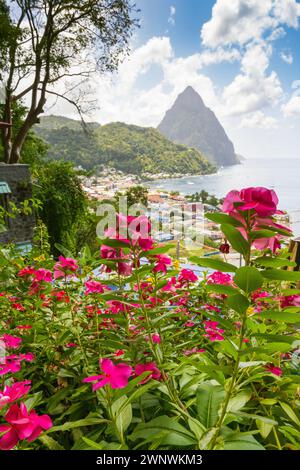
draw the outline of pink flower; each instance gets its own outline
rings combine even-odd
[[[67,342],[65,346],[68,348],[78,347],[77,346],[77,344],[72,342],[69,342],[68,344]]]
[[[101,257],[104,259],[112,259],[117,258],[117,252],[115,248],[107,246],[108,245],[101,245],[100,250]]]
[[[278,202],[278,198],[275,192],[266,188],[262,187],[251,187],[243,189],[240,193],[240,197],[243,202],[243,204],[237,208],[239,211],[254,210],[260,216],[270,216],[276,214]]]
[[[24,277],[32,275],[35,273],[35,269],[32,267],[26,267],[22,269],[18,272],[18,276],[20,277]]]
[[[54,266],[54,278],[57,279],[63,277],[64,277],[68,274],[76,272],[78,268],[78,264],[76,260],[72,258],[64,258],[63,256],[59,256],[59,262],[57,262]]]
[[[17,329],[22,330],[28,330],[32,328],[32,326],[30,325],[20,325],[16,326]]]
[[[147,382],[151,379],[158,380],[160,380],[161,376],[161,373],[154,362],[148,362],[150,363],[142,364],[138,364],[135,368],[134,372],[136,376],[140,376],[141,375],[145,372],[151,372],[148,376],[138,383],[143,384]]]
[[[213,284],[232,285],[233,283],[233,281],[232,276],[226,273],[215,271],[214,273],[210,274],[207,278],[207,283],[209,284]]]
[[[148,251],[152,249],[154,245],[154,243],[152,239],[150,238],[139,238],[138,242],[140,247],[143,251]]]
[[[94,293],[101,294],[105,293],[103,292],[108,289],[108,287],[103,285],[99,282],[97,281],[92,280],[85,282],[85,288],[86,286],[85,295],[93,294]]]
[[[281,375],[282,377],[283,371],[280,367],[277,367],[271,364],[265,366],[265,369],[275,375],[280,377]]]
[[[283,296],[279,297],[281,309],[282,307],[283,309],[291,306],[299,307],[300,305],[300,295],[292,295],[290,296]]]
[[[206,332],[207,333],[203,336],[209,338],[209,340],[213,342],[216,341],[223,341],[224,339],[224,335],[223,337],[224,330],[219,328],[218,327],[219,322],[208,320],[204,322],[204,328]]]
[[[178,281],[182,284],[189,282],[196,282],[198,279],[197,275],[191,270],[189,269],[182,269],[178,277]]]
[[[120,350],[116,350],[114,354],[115,357],[117,357],[121,356],[125,354],[125,351],[121,349]]]
[[[244,212],[242,211],[254,210],[257,215],[264,217],[271,216],[277,213],[278,197],[274,191],[263,187],[250,187],[238,191],[234,190],[229,192],[225,198],[223,203],[222,210],[227,213],[234,215],[239,211]]]
[[[177,289],[177,280],[175,276],[174,276],[170,278],[167,283],[162,289],[163,291],[175,293]]]
[[[184,351],[184,355],[187,356],[194,354],[203,353],[207,352],[206,351],[205,349],[198,349],[195,347],[190,350],[188,350]]]
[[[5,415],[5,419],[8,424],[0,425],[0,433],[3,433],[0,439],[0,450],[9,450],[15,447],[19,440],[23,440],[25,439],[29,442],[34,441],[41,434],[43,430],[46,430],[52,427],[52,421],[48,415],[44,415],[38,416],[36,412],[33,410],[28,413],[25,403],[21,403],[20,407],[16,404],[12,405]]]
[[[240,192],[236,190],[231,190],[226,196],[223,203],[222,207],[222,211],[230,214],[236,211],[236,207],[240,204],[238,203],[242,203],[242,200],[240,196]]]
[[[70,271],[75,272],[78,268],[78,263],[75,259],[71,258],[64,258],[63,256],[59,256],[59,261],[60,267],[61,269]]]
[[[22,311],[22,312],[26,310],[25,307],[20,304],[16,302],[15,302],[11,304],[11,307],[16,310],[18,311]]]
[[[152,339],[153,343],[158,344],[162,343],[161,342],[161,339],[159,334],[155,333],[153,334],[152,335]]]
[[[184,326],[188,327],[192,327],[196,324],[195,323],[191,321],[188,321],[184,323]]]
[[[115,365],[110,359],[101,359],[100,362],[100,366],[104,374],[88,377],[83,380],[84,383],[91,382],[97,382],[92,386],[93,392],[100,388],[108,384],[114,389],[123,388],[127,386],[129,377],[130,377],[132,372],[132,368],[126,364],[120,363]]]
[[[22,342],[22,338],[16,337],[10,335],[5,333],[0,339],[1,340],[4,342],[6,347],[12,349],[17,349],[20,345]]]
[[[27,353],[25,354],[21,354],[19,355],[13,354],[5,357],[3,362],[0,362],[0,376],[10,373],[15,373],[20,371],[21,366],[21,362],[24,360],[30,362],[34,361],[34,355],[31,353]]]
[[[167,271],[167,266],[171,265],[172,261],[168,256],[164,255],[157,255],[155,256],[156,262],[155,266],[153,269],[154,272],[161,272],[165,274]]]
[[[203,307],[203,309],[207,310],[208,311],[214,311],[218,313],[222,312],[220,311],[222,310],[218,307],[213,305],[207,304],[206,303]]]
[[[274,237],[264,238],[257,239],[252,243],[255,248],[260,251],[269,250],[273,251],[271,252],[275,254],[277,250],[281,248],[280,237],[276,235]]]
[[[251,294],[251,297],[252,301],[261,301],[261,299],[270,297],[270,293],[269,293],[266,291],[257,290]]]
[[[71,302],[70,301],[70,298],[64,290],[60,290],[62,291],[54,291],[51,293],[52,297],[53,297],[57,299],[57,301],[61,301],[67,303]]]
[[[34,277],[36,281],[40,281],[51,282],[52,280],[52,275],[51,271],[43,268],[40,268],[34,272]]]
[[[13,383],[9,388],[9,386],[5,386],[2,392],[0,390],[0,409],[4,406],[9,403],[11,403],[19,399],[28,393],[31,387],[31,381],[27,380],[26,381]]]
[[[121,275],[126,276],[130,276],[133,268],[132,263],[128,262],[119,262],[118,265],[118,273]]]

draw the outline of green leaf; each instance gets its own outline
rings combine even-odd
[[[101,443],[97,443],[90,439],[83,436],[81,438],[88,446],[88,448],[96,450],[104,450],[103,444]]]
[[[269,270],[261,271],[261,274],[266,278],[272,280],[276,280],[294,282],[300,281],[300,272],[296,271],[290,271],[271,269],[267,269]]]
[[[275,267],[273,268],[280,267],[291,266],[293,267],[297,265],[296,263],[284,258],[280,258],[268,256],[263,256],[255,259],[252,261],[262,266],[267,267]]]
[[[48,449],[53,450],[65,450],[63,446],[62,446],[55,440],[51,437],[47,435],[43,434],[45,435],[38,436],[40,437],[38,438]]]
[[[210,292],[212,292],[229,295],[235,294],[239,291],[233,287],[229,285],[217,284],[207,284],[206,286],[206,290]]]
[[[168,243],[170,244],[165,244],[162,246],[146,251],[143,252],[142,255],[149,256],[157,255],[160,254],[165,253],[174,248],[174,244]]]
[[[197,406],[199,421],[208,429],[212,427],[216,424],[219,417],[219,412],[225,396],[225,391],[223,387],[219,385],[216,385],[210,382],[208,382],[200,385],[197,390]]]
[[[117,400],[113,403],[111,409],[115,419],[115,424],[121,436],[123,436],[124,433],[131,423],[132,419],[132,408],[131,404],[127,402],[127,396],[122,396]]]
[[[227,413],[234,412],[236,412],[243,408],[250,399],[251,397],[251,391],[247,390],[245,390],[235,395],[237,396],[232,397],[229,401],[227,409]]]
[[[25,404],[28,411],[30,411],[37,406],[43,401],[43,393],[41,390],[30,397],[26,399]]]
[[[227,450],[265,450],[264,448],[252,435],[240,433],[241,432],[236,432],[227,436],[224,443],[224,449]]]
[[[235,274],[234,279],[235,284],[243,290],[244,292],[249,293],[253,292],[257,290],[262,286],[263,282],[263,278],[259,271],[255,267],[246,266],[238,269]]]
[[[254,230],[250,232],[251,239],[254,240],[260,239],[263,238],[270,238],[275,236],[276,234],[277,233],[273,231],[268,229],[263,229],[265,230]]]
[[[235,272],[237,269],[237,267],[229,263],[224,262],[217,259],[209,258],[202,258],[194,256],[188,259],[193,263],[203,267],[207,267],[218,271],[225,272]]]
[[[188,446],[195,445],[196,440],[193,434],[173,419],[167,416],[160,416],[148,422],[138,424],[133,433],[129,438],[129,439],[134,441],[140,438],[152,442],[156,439],[160,440],[161,444],[176,446]]]
[[[283,235],[284,236],[291,237],[291,232],[278,227],[272,227],[271,229],[274,233]],[[270,227],[266,225],[267,226],[261,225],[261,228],[265,229],[270,230]]]
[[[227,239],[233,248],[235,250],[239,253],[240,253],[244,256],[248,255],[250,250],[250,246],[243,236],[236,228],[231,226],[232,225],[225,224],[221,225],[221,229]]]
[[[220,224],[228,224],[233,226],[237,226],[241,227],[242,225],[242,223],[233,217],[228,215],[224,213],[209,213],[205,214],[205,217],[214,222]]]
[[[102,239],[98,240],[101,245],[105,245],[110,247],[119,248],[128,248],[129,246],[129,244],[120,240],[116,239],[105,238],[107,239]]]
[[[105,423],[109,423],[109,421],[105,419],[98,418],[94,418],[90,417],[91,418],[87,418],[71,422],[67,422],[61,425],[55,426],[51,428],[47,432],[47,434],[59,431],[68,431],[72,429],[88,426],[96,425]]]
[[[289,323],[296,323],[300,322],[300,313],[291,313],[283,311],[266,311],[268,312],[263,312],[257,315],[259,318],[264,319],[282,322]]]
[[[230,296],[226,299],[226,303],[230,308],[239,313],[242,315],[248,308],[250,304],[249,300],[244,296],[242,294],[238,293]]]
[[[300,421],[298,417],[291,407],[286,403],[279,401],[280,405],[284,411],[288,416],[291,420],[293,422],[298,426],[300,427]]]

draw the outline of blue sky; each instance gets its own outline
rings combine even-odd
[[[97,84],[97,94],[100,108],[93,117],[102,123],[120,121],[145,126],[157,126],[180,92],[190,84],[201,95],[205,103],[215,112],[235,146],[237,152],[248,158],[299,158],[300,111],[300,0],[135,0],[140,11],[141,26],[133,35],[131,43],[131,53],[113,77],[101,78]]]

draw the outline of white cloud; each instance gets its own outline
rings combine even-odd
[[[175,26],[176,19],[175,21],[176,10],[175,6],[171,5],[170,8],[170,13],[168,18],[168,22],[171,26]]]
[[[286,35],[286,31],[281,27],[279,27],[272,31],[272,33],[265,39],[268,41],[275,41],[282,38]]]
[[[299,23],[298,22],[298,18],[300,15],[300,4],[295,1],[297,0],[275,0],[274,13],[280,23],[286,24],[290,27],[297,28]]]
[[[276,119],[270,116],[266,116],[263,112],[259,111],[248,116],[243,118],[240,125],[241,128],[251,128],[270,129],[274,129],[278,127],[278,123]]]
[[[276,105],[282,96],[283,92],[280,81],[275,71],[268,73],[269,59],[272,53],[272,47],[262,42],[248,45],[241,63],[241,73],[237,75],[229,85],[224,88],[223,97],[225,104],[225,108],[228,115],[246,114],[250,112],[261,111],[264,107]]]
[[[212,47],[235,43],[242,45],[255,38],[260,38],[263,32],[270,27],[276,28],[277,23],[273,18],[269,16],[272,6],[272,0],[217,0],[212,11],[212,17],[208,22],[203,25],[201,33],[202,40],[204,45]]]
[[[290,117],[298,115],[300,115],[300,96],[293,96],[287,103],[282,106],[282,110],[285,117]]]
[[[300,80],[295,80],[294,82],[293,80],[291,87],[292,89],[296,89],[300,88]]]
[[[117,74],[113,77],[95,78],[96,93],[100,108],[92,117],[102,123],[118,121],[147,126],[157,126],[166,111],[173,103],[178,95],[189,85],[193,86],[199,93],[207,105],[213,109],[220,117],[222,113],[222,107],[218,90],[216,90],[211,79],[202,72],[205,67],[223,62],[232,62],[241,60],[241,53],[235,48],[228,49],[218,48],[214,51],[208,50],[185,57],[175,57],[169,37],[153,37],[147,43],[135,49],[125,62],[120,66]],[[151,81],[153,65],[161,76],[157,78],[157,82],[152,85],[142,86],[148,73]],[[59,108],[60,114],[67,114]]]
[[[283,50],[280,54],[281,59],[285,62],[290,65],[292,64],[294,59],[293,60],[293,56],[291,52],[284,51]]]
[[[260,39],[269,30],[271,30],[269,40],[277,39],[283,35],[282,29],[279,29],[280,25],[286,25],[294,28],[298,28],[298,18],[300,15],[300,4],[293,0],[217,0],[213,8],[211,19],[203,25],[201,32],[202,41],[205,46],[214,47],[221,45],[235,44],[244,45],[250,41]]]

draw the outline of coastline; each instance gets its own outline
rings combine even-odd
[[[168,174],[169,175],[156,176],[155,178],[151,179],[146,179],[142,178],[141,180],[141,184],[145,184],[146,185],[150,183],[153,184],[161,182],[159,181],[164,181],[166,182],[176,180],[182,180],[186,178],[193,178],[191,179],[202,177],[212,177],[217,176],[221,174],[223,170],[231,169],[237,166],[243,166],[245,162],[240,162],[236,164],[224,167],[224,166],[217,168],[217,171],[216,171],[212,173],[192,174],[190,173],[177,175],[175,176]]]

